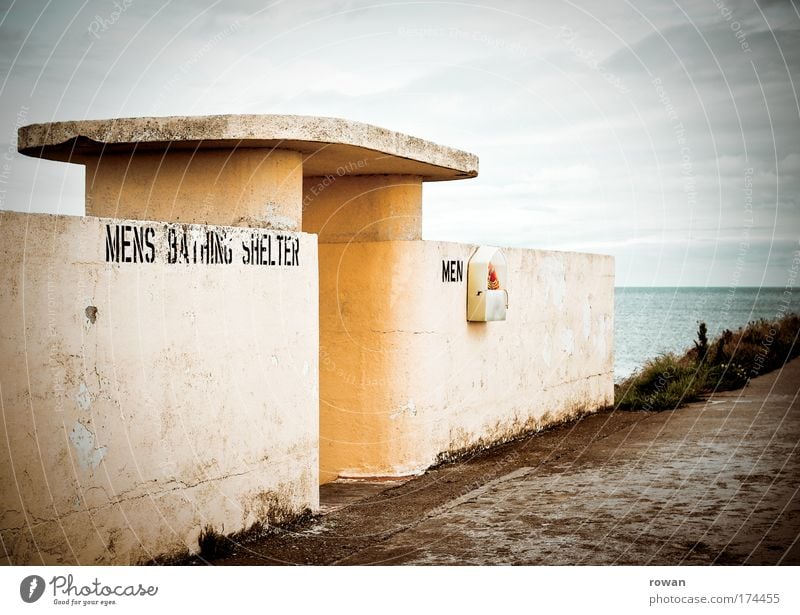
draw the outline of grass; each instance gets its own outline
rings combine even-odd
[[[210,526],[207,525],[201,532],[198,541],[200,556],[206,559],[216,559],[228,556],[232,553],[236,543],[223,534],[219,533]]]
[[[788,314],[775,321],[762,320],[754,321],[736,331],[726,330],[718,337],[709,343],[706,323],[700,323],[694,346],[681,355],[667,353],[652,359],[623,382],[615,386],[615,406],[622,409],[635,410],[662,410],[678,408],[686,403],[700,399],[711,392],[737,389],[746,386],[750,379],[778,368],[788,361],[800,355],[800,315]]]

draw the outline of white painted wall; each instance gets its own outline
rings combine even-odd
[[[134,563],[197,548],[198,535],[205,525],[229,534],[263,521],[276,521],[318,506],[318,284],[316,236],[298,233],[299,266],[242,265],[238,249],[231,265],[166,264],[166,223],[127,222],[137,227],[151,226],[157,239],[155,263],[105,263],[105,225],[127,221],[0,212],[0,396],[4,433],[0,447],[0,513],[1,559],[21,563]],[[235,243],[247,238],[252,229],[192,226],[194,235],[214,229]]]

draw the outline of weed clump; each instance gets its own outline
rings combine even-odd
[[[778,320],[770,321],[763,319],[751,322],[736,331],[726,330],[712,342],[708,340],[706,323],[699,323],[695,345],[680,356],[670,353],[661,355],[651,360],[615,388],[615,404],[618,408],[632,410],[658,410],[673,409],[715,391],[734,390],[745,386],[750,379],[778,368],[790,360],[800,355],[798,340],[800,333],[800,315],[789,314]]]
[[[232,553],[235,543],[229,538],[218,532],[212,527],[207,525],[201,532],[198,540],[199,552],[200,556],[206,559],[216,559],[228,556]]]

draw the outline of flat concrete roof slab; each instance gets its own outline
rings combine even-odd
[[[475,177],[478,173],[478,158],[473,154],[368,124],[336,118],[290,115],[215,115],[198,116],[149,117],[57,122],[23,126],[18,132],[18,150],[25,155],[67,162],[80,162],[87,157],[136,151],[160,151],[179,149],[198,149],[269,148],[299,151],[304,155],[303,176],[342,175],[403,174],[420,176],[425,182]]]

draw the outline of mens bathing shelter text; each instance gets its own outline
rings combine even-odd
[[[168,264],[227,264],[240,263],[245,265],[282,266],[299,266],[300,240],[299,234],[284,232],[273,232],[253,229],[213,228],[189,225],[185,226],[172,224],[161,227],[124,223],[126,224],[105,224],[105,261],[116,263],[145,263],[164,262]]]

